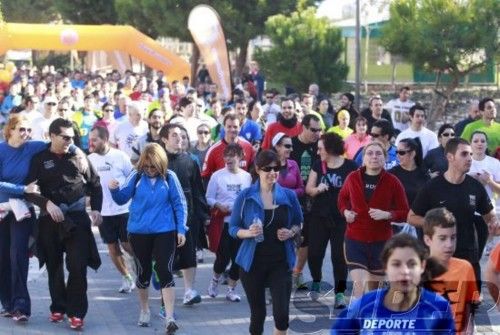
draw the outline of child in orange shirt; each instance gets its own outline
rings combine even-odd
[[[425,244],[430,248],[430,256],[436,260],[448,270],[437,277],[433,278],[429,286],[433,290],[448,300],[450,303],[455,320],[457,334],[472,334],[474,330],[473,314],[474,306],[479,302],[479,294],[473,268],[471,264],[465,260],[452,257],[456,248],[456,222],[453,214],[446,209],[441,207],[432,209],[427,212],[424,218],[424,224],[423,228]]]

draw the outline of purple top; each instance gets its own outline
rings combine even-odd
[[[300,170],[296,162],[293,160],[287,159],[287,169],[282,172],[281,170],[277,181],[281,186],[292,190],[296,193],[297,197],[301,197],[304,193],[305,189],[304,188],[303,179],[302,181]]]

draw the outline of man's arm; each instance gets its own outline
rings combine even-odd
[[[423,227],[424,223],[424,217],[416,214],[412,209],[410,209],[407,219],[408,223],[416,227]]]

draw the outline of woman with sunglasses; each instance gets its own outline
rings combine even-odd
[[[500,161],[487,155],[486,153],[488,146],[488,138],[487,134],[481,131],[474,131],[471,136],[472,160],[472,164],[468,174],[479,181],[483,184],[490,198],[494,207],[495,207],[495,194],[500,196]],[[475,215],[475,224],[478,236],[479,251],[481,256],[485,248],[486,242],[490,241],[486,248],[486,253],[488,256],[495,243],[496,239],[488,239],[488,231],[487,226],[483,219],[480,215]]]
[[[278,155],[282,169],[280,171],[277,183],[286,188],[293,190],[299,198],[304,194],[304,185],[298,165],[294,160],[290,159],[290,155],[293,150],[292,141],[290,137],[281,132],[276,134],[272,140],[272,145],[273,149]]]
[[[190,153],[197,157],[197,161],[202,165],[205,159],[206,154],[208,150],[212,145],[214,143],[211,138],[211,132],[210,128],[207,124],[203,123],[197,127],[197,141],[193,144],[189,150]],[[200,169],[201,171],[201,166]]]
[[[28,205],[31,215],[18,221],[13,212],[9,211],[6,216],[0,219],[0,300],[2,305],[1,316],[12,317],[15,322],[26,322],[31,314],[31,304],[27,284],[29,261],[29,239],[36,219],[34,210],[32,205]],[[0,203],[6,203],[13,198],[22,199],[27,193],[39,193],[36,181],[28,185],[23,184],[28,174],[31,158],[36,154],[47,148],[47,143],[39,141],[30,141],[31,125],[27,117],[18,114],[11,116],[3,131],[6,142],[0,143]]]
[[[440,144],[439,146],[435,148],[428,151],[424,159],[424,167],[428,172],[431,178],[444,174],[448,168],[448,162],[444,150],[448,142],[451,138],[455,137],[455,132],[453,126],[449,124],[443,124],[438,131],[438,140]]]
[[[406,138],[399,141],[396,152],[398,156],[400,163],[399,165],[389,170],[389,172],[396,176],[403,186],[409,204],[412,203],[421,187],[431,178],[423,168],[422,151],[418,138],[417,139]],[[419,239],[423,239],[422,229],[417,227],[417,234]],[[401,225],[394,225],[393,228],[394,232],[399,232]]]
[[[164,149],[159,144],[151,143],[146,145],[135,168],[121,187],[117,180],[110,180],[109,187],[113,200],[121,206],[131,200],[127,228],[132,249],[136,258],[137,270],[137,277],[136,284],[138,291],[140,306],[139,327],[146,327],[150,326],[150,316],[148,288],[151,282],[152,268],[151,263],[155,261],[155,272],[158,276],[166,312],[165,325],[167,334],[173,334],[178,328],[174,317],[175,287],[172,271],[176,249],[185,245],[186,239],[187,202],[180,183],[175,173],[168,169],[168,159]]]
[[[367,285],[368,290],[377,288],[379,282],[383,281],[384,269],[379,257],[386,241],[390,239],[392,234],[391,222],[405,222],[409,209],[403,187],[397,178],[383,169],[387,155],[383,144],[375,141],[362,148],[363,166],[350,174],[346,179],[338,196],[338,208],[340,213],[344,215],[347,225],[344,244],[346,261],[350,276],[354,283],[353,288],[353,296],[359,298]]]
[[[309,242],[308,262],[313,282],[309,295],[314,302],[319,298],[322,275],[322,266],[328,242],[330,242],[332,266],[334,270],[335,288],[335,308],[344,308],[346,304],[344,293],[346,289],[347,279],[347,266],[345,260],[343,244],[346,227],[346,221],[336,206],[338,195],[343,184],[349,174],[357,169],[357,165],[352,161],[344,158],[344,142],[338,134],[332,133],[323,134],[318,142],[318,153],[321,159],[315,162],[310,172],[306,188],[307,194],[313,198],[311,211],[312,215],[311,222],[309,226]]]
[[[255,162],[255,169],[259,179],[248,188],[241,191],[236,200],[233,207],[229,227],[229,234],[234,238],[238,238],[242,240],[235,262],[241,267],[240,278],[250,306],[251,317],[249,330],[250,334],[263,334],[266,314],[265,287],[269,286],[273,303],[274,331],[275,335],[287,333],[289,318],[289,306],[292,283],[292,271],[295,261],[295,251],[293,239],[300,231],[300,227],[302,220],[302,213],[296,194],[292,191],[279,185],[277,181],[281,167],[279,157],[274,151],[264,150],[257,155]]]

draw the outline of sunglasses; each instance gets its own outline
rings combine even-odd
[[[271,171],[278,172],[281,170],[281,166],[277,165],[278,166],[268,166],[260,168],[260,170],[261,170],[268,173],[269,172]]]
[[[291,149],[293,147],[292,144],[283,144],[282,146],[287,149]]]
[[[408,153],[409,153],[413,150],[397,150],[396,152],[397,154],[402,156],[407,154]]]
[[[68,109],[60,108],[57,110],[63,112],[64,111],[68,111]]]
[[[104,112],[110,112],[110,113],[114,111],[113,109],[104,109]]]
[[[381,134],[370,133],[372,134],[370,134],[373,138],[377,138],[381,136]]]
[[[309,127],[311,128],[307,128],[311,131],[317,133],[317,132],[321,132],[322,129],[320,128],[315,128]]]
[[[30,133],[32,132],[32,128],[20,127],[19,130],[19,132],[23,133],[26,132]]]
[[[52,102],[48,102],[50,103],[47,103],[47,105],[52,106],[56,106],[56,103]]]
[[[65,141],[68,142],[73,140],[74,136],[71,136],[63,135],[59,134],[60,135],[56,135],[60,137]]]
[[[442,133],[441,136],[446,137],[454,137],[455,135],[455,133]]]
[[[210,131],[198,131],[197,133],[200,135],[206,135],[210,134]]]

